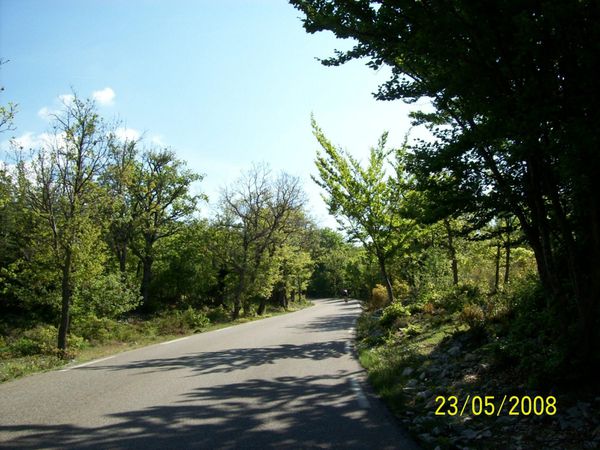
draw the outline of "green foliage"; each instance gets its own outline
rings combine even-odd
[[[441,219],[464,217],[473,230],[482,230],[486,224],[515,216],[535,256],[539,278],[546,292],[545,312],[565,322],[555,335],[557,345],[568,341],[570,356],[588,370],[587,360],[595,358],[600,341],[600,271],[594,262],[600,260],[600,176],[600,154],[594,150],[600,146],[598,99],[600,86],[595,79],[599,58],[596,43],[599,39],[597,2],[478,2],[410,1],[382,2],[330,0],[289,0],[304,13],[304,28],[311,33],[327,30],[342,38],[356,40],[351,48],[323,61],[325,65],[340,65],[355,59],[366,58],[371,69],[390,66],[392,76],[375,95],[380,100],[428,101],[434,111],[413,112],[414,125],[426,125],[435,139],[415,142],[408,165],[416,180],[416,187],[425,194],[427,217]],[[500,248],[510,249],[512,238],[508,229]]]
[[[115,273],[106,273],[87,280],[78,291],[76,296],[74,314],[77,314],[80,310],[85,314],[93,314],[99,317],[105,317],[114,318],[134,309],[140,304],[141,299],[137,290],[132,281],[123,281],[122,275]]]
[[[395,254],[404,254],[417,227],[413,220],[400,213],[408,197],[411,184],[409,177],[405,170],[401,150],[396,150],[397,160],[393,167],[388,161],[391,150],[386,149],[387,133],[383,134],[376,147],[371,148],[367,167],[362,167],[358,160],[334,146],[326,137],[313,117],[312,121],[313,133],[324,151],[317,154],[316,165],[319,172],[319,178],[312,178],[327,194],[325,198],[330,211],[351,240],[358,241],[377,261],[389,297],[392,301],[394,297],[388,265]],[[393,169],[394,176],[388,175],[388,169]]]
[[[480,288],[476,285],[465,283],[461,283],[453,286],[440,297],[437,304],[442,307],[450,313],[459,312],[466,306],[469,305],[483,304],[485,300]]]
[[[380,309],[389,303],[389,299],[387,291],[385,287],[381,284],[377,284],[371,291],[371,296],[369,302],[369,309],[372,310]]]
[[[189,331],[198,332],[203,328],[209,325],[210,321],[206,315],[202,312],[189,307],[187,310],[177,310],[163,313],[153,320],[159,334],[164,335],[171,335],[184,334]]]
[[[405,301],[409,297],[410,293],[410,287],[408,283],[400,280],[396,278],[393,282],[393,288],[394,294],[399,301]]]
[[[218,281],[218,271],[216,265],[217,255],[213,254],[215,250],[211,245],[212,231],[209,224],[204,221],[196,220],[191,222],[174,235],[166,237],[157,244],[156,251],[156,261],[153,267],[153,279],[151,285],[151,290],[156,301],[163,305],[169,305],[184,308],[191,306],[195,308],[201,308],[208,305],[215,300],[214,296]]]
[[[20,357],[36,355],[59,355],[56,345],[57,333],[57,328],[50,325],[40,325],[24,331],[21,336],[7,343],[6,347],[11,357]],[[83,347],[84,343],[82,338],[73,335],[69,337],[69,345],[74,349],[79,349]]]
[[[483,309],[478,305],[470,304],[466,304],[463,308],[460,314],[460,320],[466,324],[472,329],[480,329],[483,327],[485,318]]]
[[[394,325],[398,325],[401,320],[411,315],[410,310],[399,301],[395,301],[384,309],[380,320],[380,324],[384,327],[390,327]]]
[[[103,343],[108,342],[116,338],[116,334],[117,323],[112,319],[106,318],[108,317],[99,318],[92,314],[75,317],[71,326],[72,333],[83,338],[88,341],[94,343]]]

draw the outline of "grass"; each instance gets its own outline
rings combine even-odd
[[[215,322],[199,320],[195,323],[191,321],[185,322],[186,315],[169,313],[148,320],[134,319],[119,322],[111,320],[91,319],[80,325],[80,329],[87,338],[75,335],[70,338],[70,350],[66,358],[60,356],[54,345],[56,337],[56,327],[41,325],[25,330],[17,328],[8,329],[8,324],[1,327],[6,334],[0,337],[0,383],[10,381],[24,376],[56,369],[69,364],[78,364],[126,351],[202,332],[206,332],[289,313],[311,306],[309,301],[291,303],[287,310],[280,308],[273,308],[261,316],[254,315],[240,318],[234,321],[221,317]]]

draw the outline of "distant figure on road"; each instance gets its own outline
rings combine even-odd
[[[344,300],[347,304],[349,296],[349,292],[348,289],[343,289],[341,293],[344,298]]]

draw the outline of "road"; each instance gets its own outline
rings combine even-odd
[[[317,448],[413,449],[417,447],[395,423],[390,414],[370,392],[365,382],[363,373],[353,353],[353,328],[360,309],[357,303],[331,299],[315,300],[315,306],[294,313],[196,335],[119,354],[82,365],[28,377],[0,385],[0,448],[62,448],[101,449],[138,448]]]

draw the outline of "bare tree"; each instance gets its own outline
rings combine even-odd
[[[232,266],[237,279],[234,295],[234,304],[233,317],[237,318],[241,310],[246,307],[246,302],[253,289],[267,256],[272,256],[279,241],[284,240],[293,227],[295,213],[303,207],[305,200],[298,178],[283,173],[274,181],[267,165],[255,165],[241,176],[239,180],[231,187],[224,190],[221,200],[222,208],[221,223],[235,235],[235,246],[229,253],[228,263]]]

